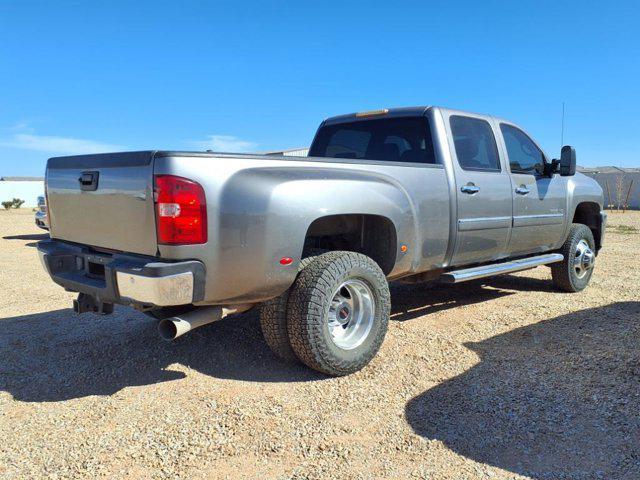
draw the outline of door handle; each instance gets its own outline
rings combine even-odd
[[[515,193],[521,195],[526,195],[530,193],[530,191],[525,185],[521,185],[515,189]]]
[[[467,184],[461,187],[461,192],[469,194],[473,194],[477,193],[480,189],[480,188],[472,183]]]

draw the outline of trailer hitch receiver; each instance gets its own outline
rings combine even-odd
[[[102,315],[112,314],[114,307],[113,303],[100,302],[90,295],[83,293],[79,293],[78,297],[79,298],[73,301],[73,309],[78,315],[86,312],[90,312]]]

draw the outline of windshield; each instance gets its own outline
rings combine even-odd
[[[309,156],[354,159],[367,159],[399,162],[436,164],[428,119],[422,117],[405,117],[355,121],[347,123],[328,125],[319,130],[309,152]]]

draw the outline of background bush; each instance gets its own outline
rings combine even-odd
[[[1,205],[5,208],[3,209],[8,210],[12,208],[17,209],[21,207],[25,202],[26,201],[17,198],[13,198],[11,201],[7,201],[1,202]]]

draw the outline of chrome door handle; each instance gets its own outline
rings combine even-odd
[[[530,191],[525,185],[521,185],[515,189],[515,193],[521,195],[526,195],[531,192]]]
[[[461,187],[461,192],[469,194],[473,194],[477,193],[480,189],[479,187],[473,184],[468,184]]]

